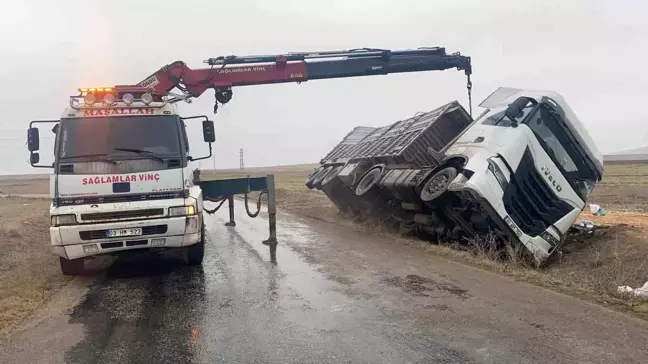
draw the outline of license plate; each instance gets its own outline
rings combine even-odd
[[[142,235],[142,229],[140,228],[130,228],[126,229],[115,229],[107,230],[106,233],[106,237],[110,238],[114,237],[131,236],[137,236]]]

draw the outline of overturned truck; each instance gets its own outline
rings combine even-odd
[[[432,240],[461,241],[487,236],[503,243],[521,244],[534,257],[536,264],[541,265],[560,247],[569,229],[578,217],[595,185],[603,176],[602,156],[583,125],[563,98],[555,92],[524,90],[504,87],[496,90],[478,106],[486,109],[475,121],[458,102],[452,102],[436,109],[383,127],[356,127],[320,161],[321,165],[306,178],[307,188],[322,190],[342,213],[360,218],[369,216],[398,225],[401,232],[428,237]]]

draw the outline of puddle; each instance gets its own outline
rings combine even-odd
[[[465,300],[471,297],[466,290],[452,283],[443,283],[437,282],[429,278],[418,276],[420,275],[411,274],[404,277],[400,277],[394,276],[384,279],[383,282],[389,285],[403,289],[406,292],[416,296],[429,297],[431,292],[443,292],[448,293],[462,300]]]

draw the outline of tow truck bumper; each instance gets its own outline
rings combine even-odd
[[[113,254],[132,250],[156,248],[180,248],[198,243],[201,239],[202,216],[177,217],[143,220],[135,221],[88,224],[54,227],[50,227],[50,236],[54,254],[67,259],[74,259],[107,254]],[[105,238],[105,231],[112,229],[128,229],[131,228],[142,228],[142,235]]]

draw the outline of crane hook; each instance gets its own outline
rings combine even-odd
[[[215,95],[214,114],[216,114],[218,109],[218,105],[219,103],[224,105],[230,101],[233,95],[233,93],[231,87],[226,87],[228,88],[216,88],[215,91]]]

